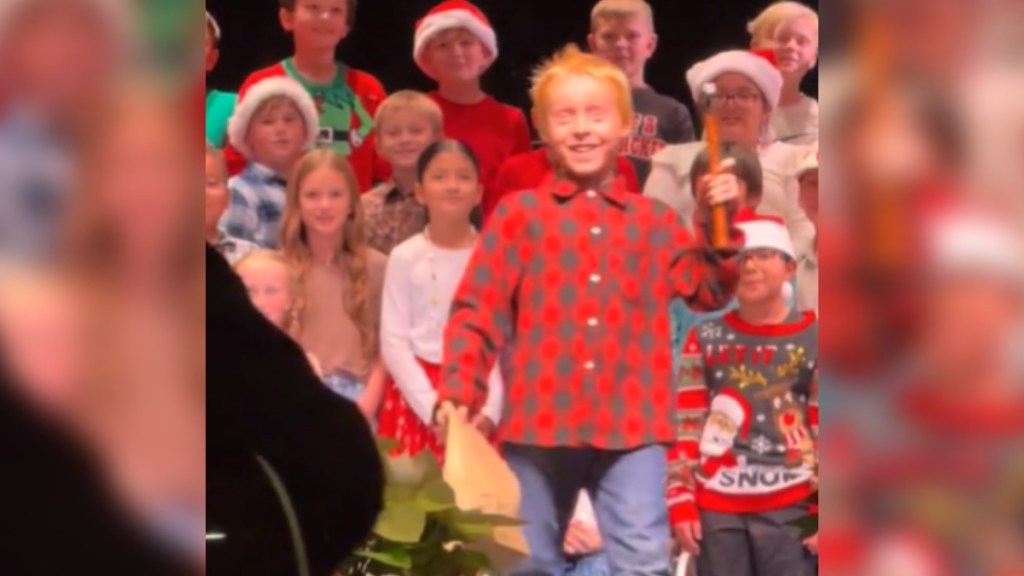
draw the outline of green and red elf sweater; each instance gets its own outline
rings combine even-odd
[[[295,68],[293,60],[289,58],[275,65],[251,74],[239,91],[238,102],[242,101],[251,86],[270,77],[287,76],[300,83],[310,94],[317,105],[320,117],[318,145],[332,147],[347,156],[355,171],[362,191],[370,190],[374,183],[386,180],[390,175],[389,164],[376,154],[373,138],[373,119],[379,106],[386,96],[383,86],[374,76],[338,63],[338,72],[334,81],[329,84],[315,84],[302,77]],[[236,174],[244,168],[246,161],[236,150],[228,149],[229,173]]]
[[[729,514],[754,514],[787,508],[805,502],[816,481],[818,415],[817,353],[818,323],[814,314],[792,312],[784,323],[771,326],[756,326],[745,323],[736,311],[695,326],[682,348],[676,400],[678,442],[669,449],[669,478],[667,494],[672,524],[696,520],[698,510]]]

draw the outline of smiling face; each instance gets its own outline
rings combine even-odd
[[[617,66],[635,83],[637,79],[642,79],[645,64],[651,57],[656,49],[657,39],[647,20],[640,14],[614,15],[600,16],[595,19],[592,31],[588,37],[588,44],[592,52]]]
[[[345,225],[351,214],[355,192],[349,189],[348,181],[343,174],[329,166],[323,166],[310,172],[300,184],[298,200],[301,220],[309,236],[316,235],[334,238],[343,235]]]
[[[282,9],[279,14],[280,20],[284,29],[293,34],[297,49],[308,49],[316,51],[333,50],[350,33],[349,0],[296,0],[294,10]]]
[[[780,71],[787,78],[801,79],[816,64],[818,49],[818,29],[817,24],[811,17],[797,17],[782,23],[776,31],[772,44]]]
[[[547,143],[566,170],[577,179],[586,180],[601,176],[613,166],[620,142],[627,134],[629,127],[621,113],[615,90],[610,81],[587,75],[573,74],[553,81],[548,90],[546,106],[540,119]]]
[[[756,248],[744,252],[741,257],[741,273],[740,282],[736,294],[737,299],[741,306],[748,304],[763,304],[782,298],[783,286],[792,280],[796,267],[795,263],[776,250],[761,248]]]
[[[479,78],[490,63],[493,57],[478,38],[465,28],[455,28],[440,32],[431,38],[423,53],[423,60],[439,83],[472,81]]]
[[[708,416],[702,434],[700,445],[701,454],[707,456],[722,456],[733,446],[738,433],[738,428],[734,422],[721,412],[711,411]]]
[[[725,142],[756,142],[770,118],[770,110],[758,86],[749,78],[739,73],[727,72],[714,79],[716,92],[712,103],[719,120],[721,139]]]
[[[421,153],[428,146],[441,137],[427,114],[412,107],[394,108],[386,117],[378,119],[377,132],[377,143],[379,152],[395,170],[408,171],[414,170]]]
[[[269,100],[260,107],[251,119],[247,135],[247,142],[253,153],[253,159],[261,164],[276,169],[289,166],[301,155],[306,143],[306,128],[303,117],[295,103],[284,97]]]
[[[417,199],[426,206],[432,220],[436,219],[451,222],[469,222],[471,212],[480,202],[482,190],[477,169],[472,160],[462,153],[453,150],[438,153],[430,162],[416,188]]]

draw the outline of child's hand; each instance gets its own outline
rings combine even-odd
[[[700,179],[698,196],[701,206],[715,206],[732,202],[740,197],[740,183],[735,174],[728,171],[735,166],[735,159],[729,158],[722,162],[720,172],[715,175],[706,175]]]
[[[695,557],[700,553],[699,543],[702,539],[702,529],[699,520],[698,521],[684,522],[673,526],[673,530],[676,541],[682,548],[686,552]]]
[[[457,406],[453,403],[448,401],[443,401],[438,407],[435,412],[435,421],[434,432],[439,443],[443,445],[446,441],[448,424],[452,418],[460,418],[465,422],[468,418],[468,409],[464,406]]]
[[[602,550],[603,544],[600,533],[597,527],[577,520],[573,520],[570,525],[563,544],[563,550],[567,555],[574,556],[586,556]]]
[[[484,437],[490,438],[496,427],[494,423],[490,419],[490,418],[482,414],[479,414],[472,419],[471,424],[479,430]]]
[[[819,536],[816,532],[816,534],[809,538],[803,541],[804,546],[806,547],[811,554],[817,556],[819,552],[818,545],[818,540]]]

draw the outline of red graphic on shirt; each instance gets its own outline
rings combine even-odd
[[[658,130],[658,117],[644,114],[635,114],[632,133],[620,144],[619,154],[621,155],[643,159],[648,159],[668,145],[664,140],[657,138]]]

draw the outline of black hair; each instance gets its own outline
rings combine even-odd
[[[730,170],[747,187],[746,202],[747,206],[755,207],[760,203],[763,193],[763,170],[758,156],[748,149],[735,143],[728,142],[719,145],[719,155],[721,162],[732,158],[735,162],[735,166]],[[705,146],[693,160],[690,171],[691,189],[693,195],[697,194],[699,180],[710,172],[710,156],[709,149]]]
[[[423,150],[417,162],[417,182],[422,183],[427,170],[432,162],[438,155],[448,152],[456,152],[469,159],[479,178],[480,172],[480,166],[478,158],[468,146],[459,140],[451,139],[442,139],[433,143]],[[472,224],[478,228],[482,227],[482,213],[479,205],[472,210],[470,217]]]
[[[347,20],[350,27],[354,26],[358,2],[358,0],[347,0]],[[279,5],[281,9],[291,12],[294,11],[298,0],[279,0]]]

